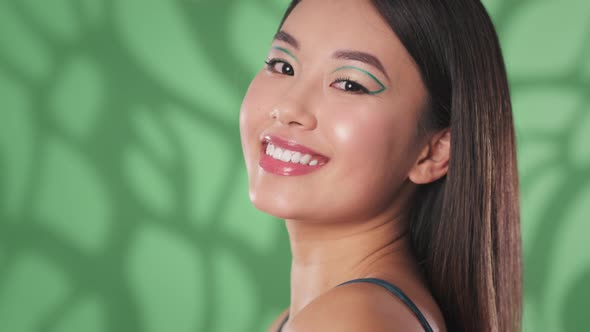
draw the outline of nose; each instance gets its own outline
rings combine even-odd
[[[287,99],[277,104],[271,109],[270,116],[277,121],[282,124],[289,127],[299,128],[305,130],[313,130],[317,124],[317,117],[303,105],[291,99]]]

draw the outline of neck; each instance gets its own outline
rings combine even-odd
[[[325,224],[291,220],[287,219],[286,223],[289,234],[292,254],[291,281],[291,293],[290,316],[294,316],[308,304],[322,294],[341,283],[351,279],[366,277],[377,277],[376,272],[383,273],[390,275],[397,269],[406,269],[413,261],[407,236],[401,218],[389,218],[385,220],[376,219],[367,222],[342,224],[336,223]]]

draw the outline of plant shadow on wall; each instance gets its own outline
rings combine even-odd
[[[237,123],[240,102],[253,71],[252,54],[240,54],[251,43],[238,37],[244,29],[238,25],[258,14],[258,29],[268,29],[267,42],[282,8],[280,4],[257,2],[246,5],[235,2],[56,1],[46,8],[33,1],[5,1],[0,4],[0,90],[2,94],[2,203],[0,231],[0,330],[19,331],[219,331],[259,331],[286,303],[289,261],[286,237],[279,222],[255,210],[249,203]],[[255,65],[262,64],[265,46],[261,42]]]
[[[237,123],[241,99],[253,74],[260,69],[286,1],[90,1],[56,0],[47,8],[32,0],[0,2],[0,97],[2,101],[0,131],[0,331],[208,331],[261,331],[288,302],[289,251],[283,223],[255,210],[249,203]],[[590,157],[582,142],[590,142],[590,97],[584,93],[590,85],[590,55],[589,42],[590,4],[557,5],[506,1],[486,1],[498,28],[507,60],[514,100],[522,190],[526,301],[525,330],[572,330],[590,323],[582,305],[588,293],[590,259],[584,250],[585,219],[588,214]],[[551,54],[544,39],[535,39],[541,26],[558,27],[550,18],[577,16],[563,24],[570,39],[559,38],[560,29],[543,35],[563,44]]]

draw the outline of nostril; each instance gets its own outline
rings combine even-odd
[[[291,121],[290,123],[289,121],[289,125],[297,125],[302,126],[303,124],[299,122],[295,121]]]

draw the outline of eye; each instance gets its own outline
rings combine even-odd
[[[353,80],[349,78],[338,78],[335,82],[330,85],[330,86],[334,86],[341,90],[348,92],[350,92],[356,94],[362,94],[369,93],[369,90],[365,88],[365,87]]]
[[[294,76],[294,71],[292,66],[287,62],[281,59],[275,58],[270,59],[265,61],[266,65],[266,67],[269,71],[286,75],[290,76]]]

